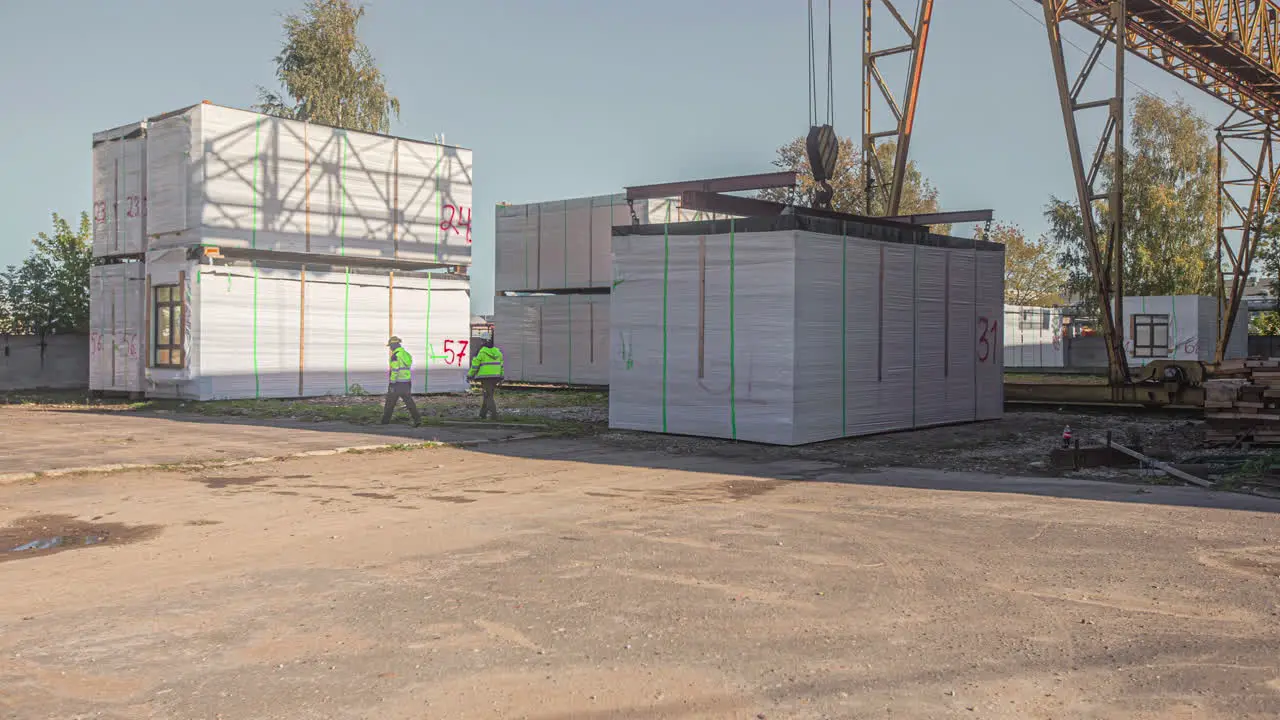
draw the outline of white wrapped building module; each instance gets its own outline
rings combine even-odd
[[[141,254],[146,248],[145,228],[146,152],[145,123],[134,123],[94,134],[92,147],[93,199],[92,249],[94,257],[104,257]]]
[[[146,121],[146,229],[151,249],[199,245],[459,265],[470,264],[472,181],[472,151],[460,148],[332,128],[204,103]]]
[[[1061,308],[1054,308],[1013,305],[1005,305],[1003,323],[1004,356],[1004,368],[1060,368],[1065,366],[1065,352],[1063,338],[1063,313]]]
[[[498,205],[495,212],[495,284],[498,291],[527,291],[570,289],[606,288],[612,283],[611,258],[612,227],[632,224],[631,211],[624,194],[609,195],[521,205]],[[698,221],[728,217],[680,208],[678,199],[635,200],[634,209],[638,220],[644,224]]]
[[[1126,356],[1131,367],[1143,366],[1157,359],[1214,361],[1218,334],[1218,306],[1216,298],[1209,296],[1126,296],[1123,301],[1125,318],[1123,324]],[[1226,359],[1245,358],[1248,353],[1248,312],[1243,310],[1237,314],[1225,355]]]
[[[90,267],[90,328],[89,387],[91,391],[117,393],[140,393],[144,392],[143,375],[143,344],[145,340],[145,274],[143,262],[131,262]]]
[[[610,427],[793,445],[856,435],[1002,417],[1003,405],[1002,350],[997,324],[1003,315],[1003,246],[888,226],[790,216],[618,229],[613,240],[615,280],[611,301]]]
[[[154,397],[175,397],[202,400],[337,395],[350,392],[384,393],[388,382],[387,336],[398,335],[414,358],[413,389],[415,393],[465,391],[470,326],[470,300],[467,280],[427,275],[309,266],[263,262],[213,265],[184,248],[149,252],[147,258],[151,336],[147,344],[146,393]]]
[[[504,372],[507,381],[583,385],[609,385],[609,362],[610,296],[606,294],[566,294],[562,295],[503,296],[495,298],[495,342],[504,354]]]

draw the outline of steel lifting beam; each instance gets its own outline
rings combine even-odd
[[[993,210],[989,209],[982,210],[962,211],[950,211],[886,217],[885,219],[909,224],[929,226],[936,225],[950,225],[958,223],[991,221],[994,216]]]
[[[1110,380],[1115,385],[1130,381],[1123,339],[1123,273],[1124,82],[1126,0],[1042,0],[1051,56],[1055,72],[1083,227],[1086,256],[1098,290],[1099,314],[1108,355]],[[1080,22],[1086,15],[1097,28],[1098,39],[1077,75],[1070,75],[1066,66],[1062,28],[1067,21]],[[1108,42],[1114,44],[1113,89],[1111,96],[1087,101],[1080,98],[1086,84],[1096,70]],[[1107,115],[1102,135],[1090,158],[1086,160],[1077,122],[1077,113],[1091,109],[1106,109]],[[1111,185],[1108,193],[1096,190],[1098,177],[1108,159],[1111,163]],[[1095,203],[1105,201],[1105,229],[1095,213]]]
[[[908,161],[908,156],[934,2],[927,0],[920,1],[917,15],[908,23],[895,4],[898,0],[863,0],[863,66],[862,107],[863,112],[862,159],[865,188],[865,213],[872,216],[874,198],[881,198],[882,215],[895,216],[899,214]],[[907,42],[877,46],[876,40],[884,41],[883,33],[878,32],[874,39],[872,31],[873,6],[881,4],[905,34]],[[907,55],[905,86],[901,103],[893,96],[879,60],[900,55]],[[878,94],[893,118],[893,129],[877,130],[873,122],[874,97]],[[887,169],[882,167],[876,152],[877,140],[893,139],[896,144],[893,166]]]
[[[625,188],[628,200],[664,198],[677,196],[686,191],[695,191],[715,193],[748,191],[774,188],[795,187],[798,174],[794,171],[781,171],[769,173],[658,184]]]
[[[1276,140],[1272,126],[1252,118],[1235,111],[1217,131],[1219,203],[1218,207],[1217,260],[1219,270],[1217,292],[1219,310],[1215,362],[1222,363],[1236,318],[1241,308],[1246,286],[1263,227],[1276,199],[1277,171],[1274,144]]]

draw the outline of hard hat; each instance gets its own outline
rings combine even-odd
[[[403,341],[397,336],[391,336],[386,344],[389,346],[393,344],[399,344]]]

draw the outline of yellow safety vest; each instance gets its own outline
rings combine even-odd
[[[481,349],[471,361],[469,376],[477,379],[492,378],[502,378],[504,373],[503,358],[502,352],[495,347],[491,348],[486,347]]]
[[[390,365],[390,382],[411,382],[411,368],[413,360],[411,355],[402,347],[397,349],[391,354]]]

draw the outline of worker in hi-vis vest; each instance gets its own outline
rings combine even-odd
[[[421,417],[412,396],[412,356],[402,347],[400,338],[392,336],[386,345],[391,349],[388,390],[386,396],[381,424],[385,425],[390,422],[398,400],[403,399],[412,418],[414,427],[421,425]]]
[[[483,390],[483,399],[480,414],[481,420],[491,415],[493,420],[498,420],[498,413],[495,397],[497,387],[503,379],[504,374],[503,357],[501,350],[495,347],[491,339],[483,341],[483,346],[472,359],[468,378],[479,381]]]

